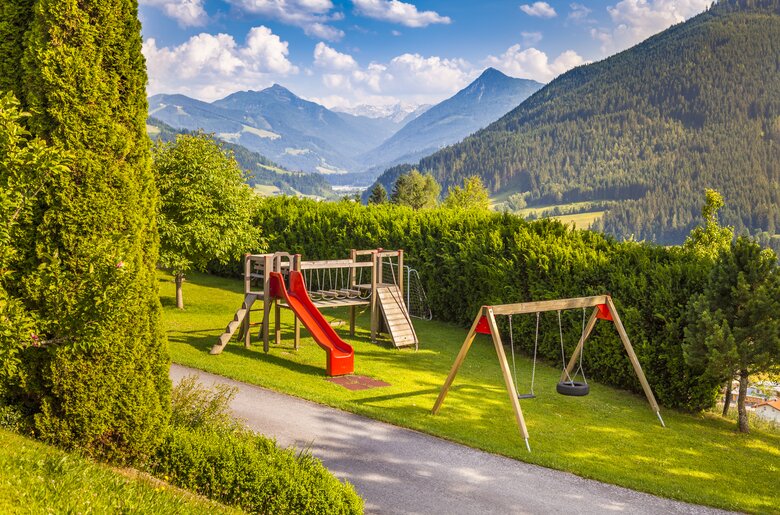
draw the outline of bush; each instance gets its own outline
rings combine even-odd
[[[350,203],[323,203],[287,197],[263,199],[255,221],[266,236],[269,250],[304,254],[304,259],[334,259],[347,257],[350,248],[404,248],[406,262],[419,271],[436,319],[470,325],[480,305],[583,296],[611,293],[644,370],[659,402],[668,407],[697,411],[712,405],[717,385],[701,379],[685,362],[681,346],[687,303],[692,296],[702,291],[711,263],[686,250],[636,242],[620,242],[595,232],[571,230],[556,220],[542,220],[530,223],[510,214],[440,209],[417,211],[401,206],[385,205],[362,206]],[[642,390],[613,327],[602,323],[596,329],[586,348],[585,365],[588,377],[638,393]],[[550,314],[541,316],[539,355],[550,362],[561,363],[556,315]],[[533,351],[534,317],[514,317],[515,341],[529,353]],[[581,312],[567,311],[563,318],[567,354],[571,354],[581,332]]]
[[[172,392],[172,423],[155,455],[150,471],[159,477],[166,476],[171,483],[221,502],[254,513],[362,513],[362,501],[351,485],[341,483],[315,458],[305,452],[297,453],[291,449],[279,449],[274,441],[246,430],[230,416],[229,402],[235,394],[235,388],[219,387],[211,391],[199,385],[196,377],[187,377]]]

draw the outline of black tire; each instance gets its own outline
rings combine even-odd
[[[585,396],[589,394],[589,386],[587,383],[574,381],[562,381],[557,384],[556,389],[557,393],[568,396]]]

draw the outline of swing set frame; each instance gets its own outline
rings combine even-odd
[[[488,306],[482,306],[479,310],[432,409],[432,415],[437,414],[478,332],[487,332],[484,327],[486,324],[493,342],[519,430],[529,452],[530,448],[528,432],[496,320],[496,315],[510,315],[558,311],[569,309],[594,307],[594,308],[575,349],[561,376],[561,382],[571,373],[577,362],[578,355],[582,354],[585,343],[599,319],[613,321],[625,350],[651,407],[656,414],[662,426],[665,427],[658,404],[646,378],[610,295],[595,296]]]

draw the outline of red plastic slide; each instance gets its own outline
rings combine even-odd
[[[327,375],[334,376],[352,374],[354,370],[354,349],[339,337],[312,302],[307,291],[302,274],[297,271],[290,271],[290,287],[288,292],[281,272],[270,272],[270,295],[274,298],[283,299],[290,307],[321,348],[325,349],[327,356]]]

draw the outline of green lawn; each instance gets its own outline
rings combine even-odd
[[[473,447],[611,483],[685,501],[750,512],[776,512],[780,503],[780,434],[755,430],[750,436],[735,433],[733,423],[712,415],[693,416],[662,409],[667,428],[662,428],[643,397],[594,383],[589,396],[583,398],[563,397],[554,392],[560,370],[540,364],[537,368],[536,399],[521,401],[530,434],[533,453],[527,453],[517,430],[490,339],[478,336],[438,416],[429,413],[467,330],[446,323],[414,321],[421,343],[419,351],[393,349],[388,345],[370,344],[366,312],[358,318],[359,332],[350,340],[345,323],[336,330],[355,347],[355,372],[391,383],[390,387],[353,392],[325,381],[325,354],[302,330],[302,348],[296,353],[292,347],[292,313],[283,310],[283,342],[264,355],[261,343],[248,350],[236,343],[229,344],[221,355],[211,356],[208,351],[242,302],[242,282],[195,274],[184,284],[186,310],[180,311],[174,307],[174,286],[170,276],[161,273],[161,294],[173,361],[456,441]],[[521,358],[518,364],[522,390],[528,387],[531,360]],[[327,319],[345,319],[346,312],[324,311]]]
[[[119,471],[7,431],[0,430],[0,513],[147,513],[164,514],[241,513],[156,480],[132,470]]]

